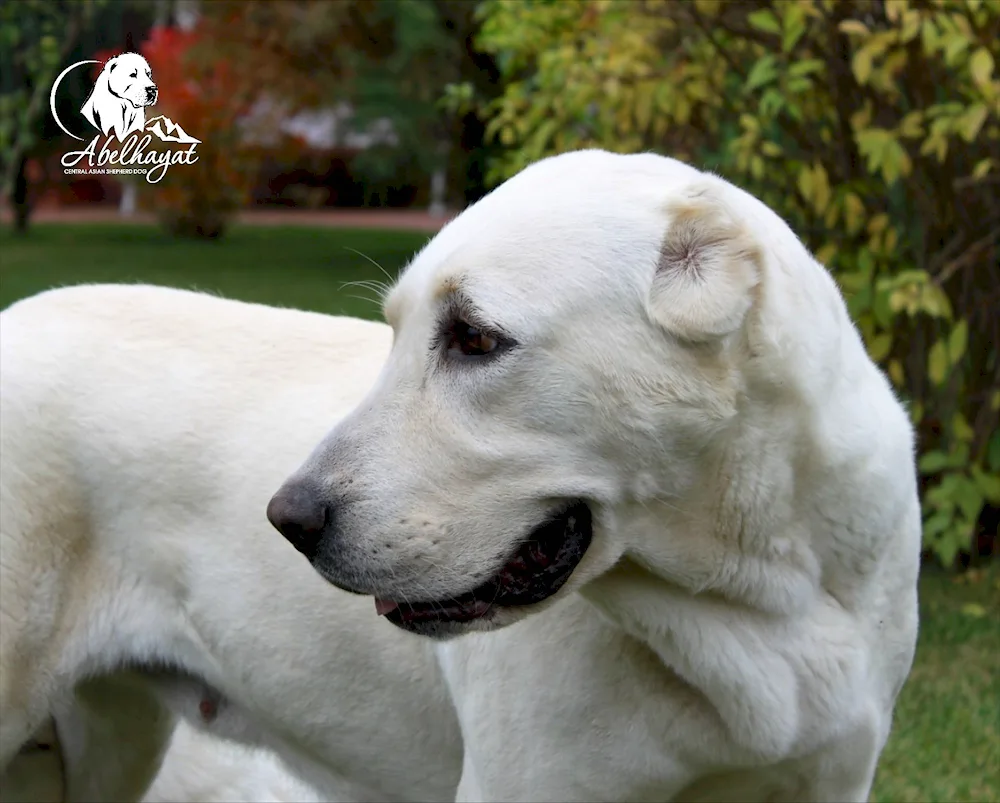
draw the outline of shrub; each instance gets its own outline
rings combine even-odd
[[[158,183],[150,185],[143,182],[143,204],[153,209],[170,232],[181,236],[214,238],[222,233],[231,215],[247,203],[259,163],[258,153],[247,142],[240,122],[250,108],[250,103],[235,73],[238,68],[197,48],[201,38],[199,31],[182,31],[174,28],[156,27],[140,49],[149,62],[161,92],[154,113],[167,116],[201,141],[197,148],[198,159],[194,164],[173,166]]]
[[[996,67],[1000,37],[1000,0],[760,0],[739,4],[717,0],[583,0],[573,3],[487,1],[482,5],[479,47],[495,57],[505,82],[503,96],[482,108],[492,135],[509,148],[493,167],[494,182],[544,155],[596,145],[623,153],[654,149],[715,169],[778,210],[836,276],[873,359],[882,365],[909,406],[920,437],[925,544],[948,566],[971,544],[984,506],[1000,504],[1000,360],[1000,272],[996,266],[1000,228],[1000,87]],[[467,97],[468,87],[451,87],[451,97]]]

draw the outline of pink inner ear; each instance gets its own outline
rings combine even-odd
[[[735,222],[721,204],[714,203],[710,197],[700,197],[674,206],[669,229],[663,243],[649,298],[649,312],[653,318],[668,330],[686,339],[702,341],[727,335],[740,327],[752,303],[752,292],[759,280],[761,258],[758,246],[746,229]]]

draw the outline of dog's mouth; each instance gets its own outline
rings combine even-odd
[[[550,518],[531,532],[505,564],[489,579],[474,589],[458,597],[416,602],[399,602],[376,599],[376,611],[404,630],[435,623],[463,623],[487,617],[498,608],[527,606],[538,603],[552,596],[563,586],[582,559],[592,539],[593,523],[591,510],[585,502],[576,502]]]

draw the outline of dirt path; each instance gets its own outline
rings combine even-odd
[[[242,211],[237,218],[241,224],[267,226],[305,226],[355,228],[368,228],[436,232],[457,213],[449,212],[439,218],[421,210],[385,209],[293,210],[274,209]],[[119,215],[117,209],[104,206],[81,206],[77,207],[43,207],[36,210],[31,217],[31,223],[155,223],[154,217],[145,212],[126,217]],[[11,221],[10,209],[0,208],[0,222],[7,224]]]

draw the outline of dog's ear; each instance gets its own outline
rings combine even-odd
[[[113,72],[113,71],[117,65],[117,57],[113,57],[108,63],[107,66],[108,72]]]
[[[690,189],[668,207],[669,222],[647,302],[648,315],[668,331],[686,340],[701,342],[717,339],[737,331],[742,325],[753,303],[755,289],[759,282],[762,262],[760,248],[745,226],[741,225],[720,198],[720,188],[707,183]]]

